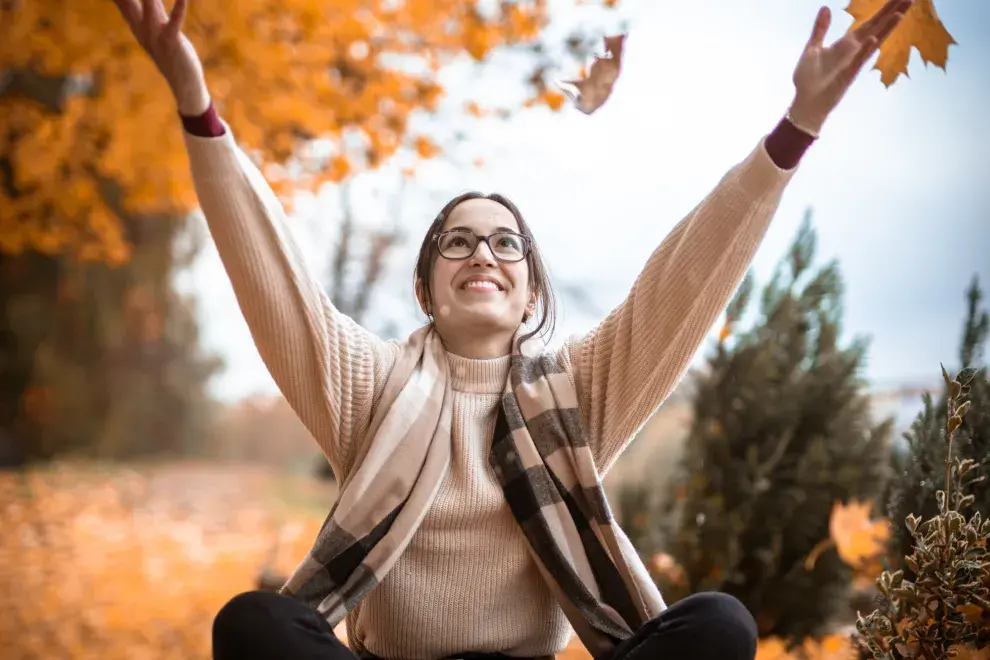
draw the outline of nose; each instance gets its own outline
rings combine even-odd
[[[474,266],[497,267],[497,262],[487,242],[483,240],[478,242],[475,250],[470,259],[470,265]]]

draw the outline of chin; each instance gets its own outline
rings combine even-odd
[[[500,330],[515,329],[516,325],[509,320],[513,318],[511,311],[500,305],[487,305],[481,304],[455,308],[450,315],[449,322],[453,325],[484,330]],[[522,311],[518,314],[521,318]]]

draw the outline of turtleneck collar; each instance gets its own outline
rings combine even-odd
[[[501,357],[486,359],[477,359],[461,357],[448,352],[446,356],[450,369],[452,388],[457,391],[473,393],[501,393],[504,389],[510,368],[511,356],[507,355]]]

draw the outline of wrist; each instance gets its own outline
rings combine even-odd
[[[209,92],[204,83],[199,83],[177,87],[172,87],[173,94],[179,114],[186,117],[193,117],[201,115],[210,107],[211,99]]]
[[[821,130],[825,121],[827,114],[815,108],[810,107],[803,103],[799,98],[795,98],[791,104],[785,116],[788,121],[798,129],[816,139],[820,136]]]

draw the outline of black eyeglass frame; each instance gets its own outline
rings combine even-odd
[[[473,257],[482,242],[488,245],[489,250],[496,260],[505,263],[518,263],[526,259],[529,255],[531,247],[531,242],[528,236],[515,232],[507,231],[497,231],[485,236],[479,235],[463,229],[453,229],[438,234],[434,234],[433,238],[439,255],[448,260],[465,260]],[[471,235],[478,241],[473,250],[467,255],[463,257],[449,257],[444,254],[440,245],[441,238],[450,234]],[[509,235],[517,238],[522,239],[523,249],[521,258],[516,260],[510,260],[499,257],[490,242],[491,237],[499,235]]]

